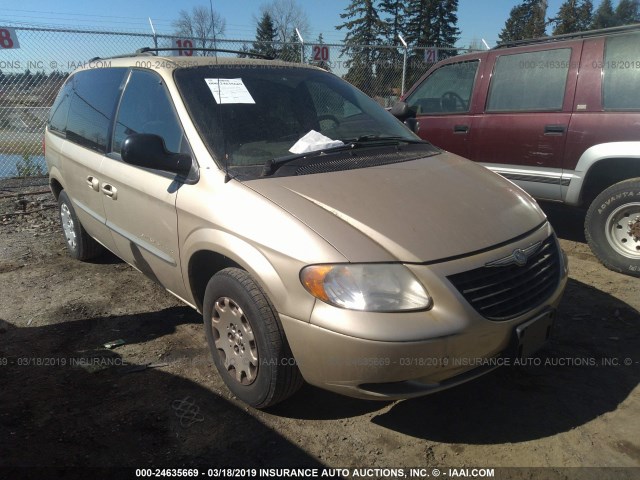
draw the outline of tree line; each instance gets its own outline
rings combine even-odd
[[[640,0],[619,0],[615,9],[612,0],[602,0],[596,9],[591,0],[564,0],[555,16],[547,17],[547,0],[523,0],[511,10],[510,14],[499,36],[500,43],[547,36],[547,27],[552,26],[552,35],[569,34],[588,30],[605,28],[640,23]]]

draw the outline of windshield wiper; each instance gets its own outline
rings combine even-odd
[[[366,134],[358,137],[354,139],[340,139],[346,144],[358,145],[366,143],[377,143],[382,142],[386,143],[389,142],[393,142],[394,145],[400,142],[412,144],[416,144],[429,143],[425,141],[420,139],[411,139],[401,136],[383,136],[375,134]]]
[[[285,164],[301,158],[308,157],[312,158],[327,153],[331,153],[371,146],[384,146],[397,145],[401,142],[412,144],[428,144],[427,141],[410,139],[400,136],[363,135],[355,139],[341,139],[345,144],[315,151],[289,155],[267,160],[264,165],[261,176],[269,176],[275,173],[279,168]]]
[[[353,148],[351,144],[347,145],[342,145],[325,149],[299,154],[293,154],[267,160],[264,165],[261,176],[269,176],[276,172],[282,165],[301,158],[318,156],[328,151],[332,152],[344,150],[348,150]]]

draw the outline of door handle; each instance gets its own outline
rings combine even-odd
[[[109,184],[103,182],[102,186],[102,190],[104,194],[108,197],[112,198],[113,200],[117,199],[117,189],[113,186]]]
[[[550,134],[561,135],[565,133],[566,127],[563,125],[545,125],[544,129],[544,133],[546,134]]]
[[[100,190],[99,180],[91,175],[86,178],[87,185],[91,188],[97,192]]]
[[[467,125],[454,125],[453,129],[454,131],[454,133],[467,133],[469,130],[469,126]]]

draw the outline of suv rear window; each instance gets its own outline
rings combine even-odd
[[[640,51],[638,47],[640,40],[640,34],[635,33],[630,35],[608,37],[606,41],[603,69],[603,105],[606,110],[640,110]]]
[[[558,111],[562,109],[571,53],[571,48],[547,50],[500,56],[496,61],[491,83],[487,107],[488,112],[550,111]]]

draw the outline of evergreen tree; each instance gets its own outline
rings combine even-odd
[[[374,72],[374,64],[377,58],[378,51],[372,47],[361,47],[364,45],[368,46],[380,44],[383,26],[373,0],[351,0],[344,13],[339,16],[346,21],[342,24],[337,26],[338,31],[345,28],[347,32],[344,39],[345,46],[342,50],[342,55],[349,55],[352,59],[346,62],[349,69],[344,78],[368,94],[372,94],[375,83]]]
[[[389,46],[388,48],[380,49],[376,66],[376,74],[378,89],[377,94],[384,96],[390,96],[395,94],[394,88],[400,89],[400,85],[402,77],[402,70],[404,49],[398,35],[406,36],[406,8],[405,3],[401,0],[381,0],[379,6],[381,16],[383,23],[382,30],[382,34],[384,38],[384,43]]]
[[[430,45],[441,47],[453,47],[460,35],[460,31],[457,27],[457,19],[458,0],[440,0],[434,2],[434,11],[430,26],[429,41]],[[457,55],[456,51],[449,50],[442,53],[441,59],[447,56]]]
[[[614,11],[612,3],[612,0],[602,0],[599,6],[595,12],[593,16],[593,20],[591,26],[592,29],[608,28],[616,25],[616,20]]]
[[[620,1],[615,11],[616,23],[618,25],[627,25],[636,23],[640,23],[640,0],[620,0]]]
[[[592,17],[593,5],[591,0],[565,0],[561,5],[557,16],[550,22],[555,24],[553,35],[559,35],[573,33],[588,30],[592,22]]]
[[[406,35],[405,39],[408,44],[416,46],[430,46],[431,36],[431,20],[434,16],[435,4],[434,0],[410,0],[406,7]]]
[[[299,38],[294,30],[290,35],[286,43],[282,47],[280,54],[280,58],[286,61],[293,62],[301,62],[301,47],[299,42]]]
[[[273,43],[277,37],[277,33],[273,22],[269,13],[268,12],[264,12],[257,26],[256,33],[256,40],[253,44],[252,52],[275,58],[278,52]]]
[[[391,45],[399,45],[401,43],[398,37],[399,34],[405,35],[406,28],[404,20],[405,19],[406,11],[405,3],[401,0],[381,0],[379,6],[382,19],[382,34],[385,39],[385,43]]]
[[[522,3],[513,7],[502,31],[499,36],[499,41],[502,43],[545,36],[547,3],[547,0],[523,0]]]

